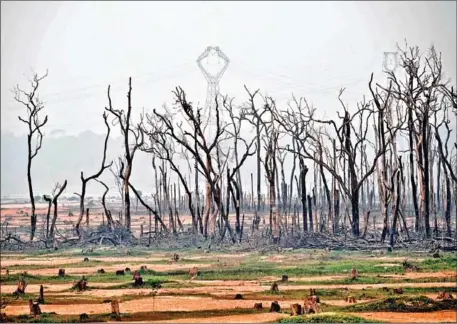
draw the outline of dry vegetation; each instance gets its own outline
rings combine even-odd
[[[452,138],[451,118],[457,118],[456,90],[447,83],[443,74],[440,54],[433,48],[422,57],[417,47],[407,47],[400,52],[400,72],[387,72],[388,86],[379,85],[371,75],[368,82],[371,98],[350,109],[344,102],[344,88],[337,99],[341,106],[336,119],[322,119],[305,98],[294,98],[288,107],[278,107],[274,98],[246,89],[249,100],[239,108],[229,97],[216,98],[216,131],[207,137],[205,119],[200,108],[193,105],[179,86],[173,93],[176,105],[141,115],[139,124],[132,123],[132,82],[129,78],[126,110],[115,109],[108,86],[107,103],[103,116],[107,130],[100,167],[88,177],[81,171],[81,192],[75,193],[76,203],[61,200],[68,180],[56,184],[50,195],[34,196],[31,173],[33,160],[45,143],[43,133],[49,116],[43,116],[44,103],[38,97],[39,85],[47,75],[33,77],[30,90],[15,87],[15,99],[26,108],[27,117],[18,117],[28,128],[28,182],[30,206],[2,206],[1,232],[2,264],[2,321],[27,322],[159,321],[186,322],[298,322],[437,321],[454,322],[456,318],[456,256],[455,223],[457,188],[456,177],[457,145]],[[156,183],[152,197],[147,197],[130,181],[135,155],[140,151],[150,154]],[[107,161],[107,146],[111,126],[118,127],[123,137],[124,156],[115,161]],[[107,203],[109,187],[98,178],[108,170],[112,172],[122,198],[120,204]],[[104,189],[100,202],[86,200],[86,186],[91,181],[98,181]],[[242,187],[241,172],[251,157],[256,158],[257,168],[251,175],[251,188]],[[177,164],[177,157],[184,157],[188,166],[186,171]],[[286,159],[292,160],[292,170],[285,168]],[[268,185],[265,193],[261,191],[262,180]],[[198,186],[202,178],[206,184],[204,191]],[[184,123],[173,118],[178,114],[184,117]],[[402,140],[408,144],[406,151],[401,145]],[[253,128],[242,136],[244,128]],[[178,180],[171,184],[172,175]]]

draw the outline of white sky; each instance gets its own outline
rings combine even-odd
[[[109,83],[112,87],[113,108],[125,109],[128,77],[132,76],[134,117],[138,117],[142,109],[149,111],[173,100],[171,91],[177,86],[182,86],[193,103],[205,104],[207,83],[196,63],[197,57],[210,45],[219,46],[231,61],[220,83],[221,93],[236,97],[235,103],[242,103],[248,99],[243,86],[269,94],[277,100],[277,105],[282,109],[293,92],[297,97],[304,96],[317,108],[318,114],[331,118],[341,107],[336,95],[341,87],[347,88],[342,100],[351,108],[365,95],[369,96],[368,83],[371,73],[375,72],[375,82],[384,83],[382,71],[384,52],[392,52],[407,39],[409,45],[418,45],[424,53],[433,43],[442,54],[444,71],[456,86],[456,1],[386,2],[314,2],[308,1],[284,2],[156,2],[69,2],[57,1],[49,2],[1,1],[1,133],[25,134],[26,128],[16,117],[25,113],[24,107],[14,102],[10,89],[17,84],[27,87],[31,71],[43,72],[49,68],[49,75],[40,88],[40,97],[48,103],[45,109],[50,118],[44,132],[76,135],[88,130],[105,134],[105,126],[101,117],[107,102],[106,91]],[[147,191],[153,184],[144,182],[142,169],[137,168],[139,188]],[[65,175],[74,186],[79,184],[79,169],[72,175]],[[249,181],[251,159],[244,170],[243,180]],[[37,182],[44,188],[52,186],[38,178]],[[112,134],[116,135],[117,128],[112,128]]]
[[[220,84],[222,93],[234,96],[239,103],[247,99],[243,85],[266,92],[278,100],[279,105],[284,104],[292,92],[299,96],[305,96],[324,114],[330,116],[338,107],[337,92],[340,87],[348,87],[344,99],[350,106],[367,93],[367,84],[372,71],[381,82],[382,76],[383,51],[396,51],[396,42],[403,44],[405,38],[410,45],[419,45],[424,52],[433,43],[442,54],[445,71],[456,85],[456,2],[202,2],[1,2],[1,131],[19,134],[26,130],[16,117],[24,112],[23,108],[13,101],[9,90],[17,83],[26,85],[32,69],[42,73],[48,68],[49,74],[41,89],[41,98],[50,103],[45,107],[50,119],[45,132],[64,128],[66,134],[77,134],[87,129],[100,133],[105,131],[101,115],[106,104],[106,87],[112,83],[112,97],[115,108],[125,108],[128,76],[133,76],[133,100],[135,116],[144,108],[149,111],[173,100],[171,90],[178,85],[183,86],[191,101],[205,103],[206,82],[196,64],[196,59],[208,45],[218,45],[232,61]]]

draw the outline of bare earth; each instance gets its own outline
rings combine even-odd
[[[437,312],[417,313],[411,313],[389,312],[360,313],[353,313],[353,315],[362,317],[367,319],[385,321],[393,323],[435,323],[442,322],[457,323],[457,311],[435,311]]]

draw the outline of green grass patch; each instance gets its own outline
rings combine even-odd
[[[72,268],[89,267],[94,267],[103,264],[104,266],[113,265],[119,264],[119,262],[106,262],[98,260],[91,260],[85,263],[82,258],[81,262],[74,263],[58,264],[49,264],[51,265],[44,264],[38,265],[34,264],[28,265],[15,265],[7,267],[10,270],[22,270],[20,271],[34,270],[48,268],[56,268],[56,274],[58,273],[58,269]]]
[[[440,258],[430,258],[426,259],[420,264],[419,265],[422,271],[430,271],[434,272],[442,270],[449,270],[456,271],[457,265],[457,256],[455,253],[454,255],[450,254],[445,254]]]
[[[393,298],[393,297],[382,300],[371,302],[352,305],[345,307],[343,311],[354,312],[424,312],[428,312],[444,310],[455,310],[457,306],[456,300],[434,300],[424,296],[407,297],[403,297]]]
[[[67,276],[63,277],[55,276],[44,276],[40,275],[22,274],[17,273],[15,274],[11,274],[0,279],[0,283],[4,285],[7,284],[16,284],[20,278],[24,278],[27,284],[44,284],[42,285],[53,283],[59,284],[66,283],[70,283],[74,280],[80,279],[82,276]]]
[[[387,298],[397,296],[393,294],[392,289],[387,290],[368,288],[364,290],[360,289],[351,289],[350,285],[348,292],[342,289],[317,289],[316,293],[320,298],[322,303],[326,303],[326,300],[344,299],[348,295],[354,296],[357,300],[366,299],[374,299]],[[280,293],[277,295],[272,295],[269,290],[258,293],[252,293],[244,295],[245,299],[255,300],[260,299],[275,300],[279,297],[287,299],[304,299],[309,296],[309,289],[293,290],[286,290],[282,291],[280,286]],[[424,288],[403,288],[404,295],[418,295],[428,293],[438,293],[445,290],[446,292],[456,294],[456,288],[450,287],[432,287]]]
[[[320,313],[322,314],[305,315],[301,316],[297,316],[281,319],[279,323],[383,323],[380,321],[375,321],[356,316],[347,314],[331,313]]]

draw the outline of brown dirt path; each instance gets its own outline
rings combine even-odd
[[[362,317],[367,319],[385,321],[393,323],[438,323],[442,322],[455,323],[457,322],[457,312],[453,310],[446,311],[441,311],[422,313],[410,313],[388,312],[359,313],[350,313],[353,315]]]
[[[119,304],[121,313],[131,313],[153,311],[189,311],[212,310],[219,310],[241,308],[252,308],[255,301],[251,300],[217,300],[206,297],[192,297],[170,296],[157,296],[156,298],[148,297],[137,300],[126,301]],[[93,314],[106,313],[111,311],[111,306],[108,302],[104,304],[86,304],[64,305],[44,305],[40,306],[43,312],[55,312],[58,314],[74,315],[84,313]],[[28,313],[29,309],[28,305],[8,305],[4,311],[10,315],[18,315]],[[291,304],[296,303],[302,304],[303,300],[279,300],[280,307],[284,309],[289,309]],[[264,307],[270,307],[270,302],[264,302]]]
[[[276,322],[285,317],[289,317],[289,315],[276,313],[261,313],[259,314],[233,315],[229,316],[220,316],[201,318],[193,318],[179,319],[163,321],[153,321],[149,323],[267,323]]]
[[[62,284],[43,284],[44,289],[45,293],[50,292],[58,293],[72,288],[73,283],[66,283]],[[0,285],[2,294],[13,293],[16,289],[18,285],[4,285]],[[40,288],[40,284],[28,284],[26,288],[26,293],[39,293]],[[102,287],[106,287],[115,286],[121,284],[120,282],[116,283],[103,283],[89,282],[89,287],[93,286]],[[64,293],[67,294],[69,293]]]

